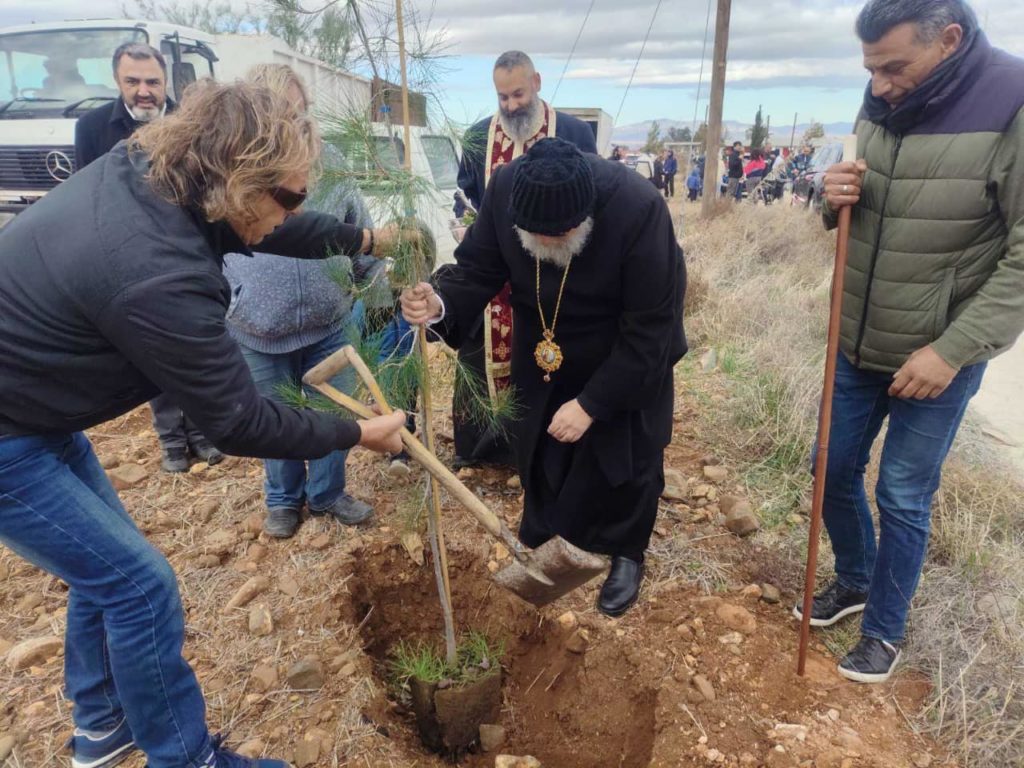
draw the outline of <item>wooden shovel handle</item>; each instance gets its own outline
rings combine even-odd
[[[517,559],[525,559],[527,552],[503,522],[482,502],[439,460],[407,429],[402,428],[400,432],[401,438],[409,454],[443,485],[454,498],[465,507],[490,534],[502,542]],[[310,384],[318,391],[336,403],[362,418],[374,418],[376,415],[369,407],[326,383]]]
[[[347,367],[353,367],[357,374],[376,401],[383,414],[390,414],[392,410],[370,369],[351,345],[345,345],[333,353],[311,369],[303,377],[303,383],[315,388],[320,385],[327,384],[339,373]]]

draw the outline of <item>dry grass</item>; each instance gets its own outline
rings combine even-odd
[[[715,408],[701,409],[702,426],[720,453],[747,469],[743,478],[765,521],[769,536],[789,552],[806,552],[806,528],[788,525],[809,485],[809,450],[815,430],[822,375],[826,319],[834,235],[824,232],[816,218],[784,205],[768,209],[745,206],[707,221],[688,220],[683,241],[690,272],[701,287],[687,327],[695,351],[714,346],[727,398]],[[946,468],[942,488],[936,499],[930,555],[912,613],[907,656],[909,663],[928,674],[934,682],[932,698],[915,722],[918,728],[944,741],[967,767],[998,768],[1024,765],[1024,571],[1021,500],[1024,489],[1017,473],[1000,464],[969,424],[963,429]],[[838,653],[849,643],[850,637],[826,638]]]

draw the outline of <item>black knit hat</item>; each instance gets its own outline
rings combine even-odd
[[[536,143],[516,165],[513,178],[509,207],[513,224],[528,233],[552,236],[561,235],[577,227],[593,213],[596,193],[590,164],[583,154],[571,143],[557,138],[545,138]]]

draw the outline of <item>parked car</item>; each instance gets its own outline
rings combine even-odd
[[[817,148],[807,171],[797,175],[793,183],[793,194],[791,204],[802,204],[812,209],[816,212],[820,212],[821,204],[824,194],[823,183],[825,171],[831,166],[842,161],[844,149],[842,143],[837,142],[826,144]]]

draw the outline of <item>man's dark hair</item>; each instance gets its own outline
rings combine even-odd
[[[524,67],[529,71],[536,71],[531,58],[524,52],[516,50],[511,50],[503,53],[499,56],[494,65],[495,70],[499,69],[510,70],[520,67]]]
[[[162,54],[154,48],[144,43],[130,42],[121,45],[115,50],[112,59],[112,68],[116,76],[119,63],[122,57],[127,56],[132,59],[139,60],[155,59],[160,66],[166,78],[167,71],[166,62]]]
[[[875,43],[896,26],[906,23],[916,24],[918,42],[931,43],[951,24],[959,24],[966,34],[976,29],[978,25],[975,13],[964,0],[870,0],[860,12],[856,21],[856,33],[864,43]]]
[[[734,148],[738,146],[742,149],[743,145],[741,141],[737,141],[733,142],[732,147]]]

